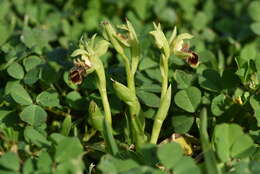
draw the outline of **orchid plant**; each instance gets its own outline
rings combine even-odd
[[[117,95],[128,107],[127,119],[131,122],[129,127],[132,141],[136,148],[140,148],[144,144],[149,142],[155,144],[157,144],[158,139],[162,125],[167,115],[171,103],[172,93],[172,89],[168,82],[169,63],[169,57],[172,55],[185,59],[188,64],[192,67],[196,67],[199,63],[197,54],[189,49],[189,45],[184,41],[191,39],[193,36],[187,33],[177,35],[177,31],[176,27],[174,28],[170,38],[167,39],[162,29],[160,24],[154,24],[154,30],[149,33],[154,37],[156,47],[160,50],[160,68],[162,80],[161,88],[160,105],[156,114],[154,120],[151,136],[145,133],[145,120],[140,103],[136,94],[135,81],[135,75],[141,56],[140,43],[133,25],[127,19],[125,24],[114,28],[110,23],[106,21],[102,23],[103,29],[103,35],[104,39],[97,41],[95,40],[96,34],[90,40],[86,40],[84,37],[80,40],[79,49],[75,50],[72,54],[73,57],[81,57],[74,61],[74,67],[71,69],[70,76],[71,81],[76,84],[80,84],[89,73],[95,72],[97,76],[96,83],[102,99],[104,114],[93,100],[89,107],[89,114],[93,124],[101,133],[104,137],[111,153],[115,154],[117,151],[117,146],[113,137],[112,128],[112,122],[111,111],[107,95],[105,71],[100,56],[104,55],[107,51],[109,46],[113,47],[119,55],[124,64],[126,74],[127,84],[123,84],[111,78],[114,90]],[[130,57],[126,53],[126,49],[130,49]],[[120,34],[119,30],[126,31]]]

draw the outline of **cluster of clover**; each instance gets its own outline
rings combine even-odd
[[[154,120],[151,137],[150,137],[149,141],[144,132],[145,126],[145,120],[142,114],[140,104],[136,95],[135,82],[134,78],[140,59],[140,44],[134,28],[130,22],[126,20],[126,24],[118,26],[118,28],[124,31],[124,34],[117,32],[115,28],[108,22],[102,22],[104,39],[95,41],[95,34],[91,39],[87,40],[83,38],[80,41],[79,48],[72,53],[73,58],[74,56],[81,57],[74,61],[74,66],[70,72],[70,80],[76,84],[80,84],[85,76],[90,73],[96,73],[96,84],[102,99],[104,113],[102,112],[94,101],[91,101],[89,107],[89,115],[92,121],[92,125],[99,130],[104,137],[107,146],[115,145],[112,133],[112,121],[110,107],[107,95],[105,71],[100,56],[104,55],[110,45],[115,49],[122,59],[125,67],[127,84],[125,85],[113,80],[113,87],[117,96],[128,106],[129,110],[128,118],[130,123],[130,131],[133,144],[138,148],[144,143],[148,142],[156,144],[157,142],[162,125],[167,115],[171,101],[171,85],[168,84],[168,72],[169,68],[168,63],[170,55],[173,54],[178,57],[185,59],[188,64],[193,67],[198,66],[198,58],[197,54],[189,49],[189,45],[183,41],[186,39],[191,39],[193,36],[187,33],[177,35],[176,26],[174,29],[169,39],[167,39],[161,28],[160,24],[154,24],[154,30],[149,33],[155,38],[155,45],[159,48],[161,53],[160,58],[160,68],[162,79],[162,84],[160,100],[160,104]],[[125,50],[127,48],[131,50],[130,58],[126,55]],[[118,148],[107,147],[115,154]]]

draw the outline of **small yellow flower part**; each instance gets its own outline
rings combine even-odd
[[[177,143],[181,146],[184,151],[184,154],[189,156],[193,155],[195,151],[199,150],[199,140],[192,136],[188,134],[183,134],[173,133],[170,137],[162,141],[160,144],[164,144],[172,142],[176,142]]]

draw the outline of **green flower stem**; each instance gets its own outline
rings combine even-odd
[[[202,108],[200,115],[200,137],[203,153],[205,161],[205,167],[208,173],[215,174],[219,174],[221,173],[219,169],[217,164],[217,160],[214,152],[212,148],[211,147],[209,137],[207,130],[207,110],[204,106],[204,108]]]
[[[140,108],[140,104],[137,98],[136,97],[136,101],[134,105],[129,105],[129,110],[130,114],[131,124],[132,130],[131,131],[135,142],[137,147],[138,147],[145,142],[145,136],[144,132],[143,125],[141,125],[140,118],[136,116],[139,116]],[[133,71],[132,73],[130,63],[126,55],[125,54],[121,54],[121,55],[123,58],[125,64],[125,68],[127,77],[127,85],[133,95],[136,96],[135,85],[134,76],[135,72]]]
[[[162,78],[162,83],[161,96],[160,100],[161,98],[161,102],[162,100],[165,95],[167,91],[168,85],[168,57],[166,57],[163,53],[160,60],[160,65],[161,63],[160,67]]]
[[[98,78],[98,89],[101,96],[103,106],[105,114],[105,118],[110,125],[112,125],[112,120],[110,107],[107,95],[106,85],[106,81],[104,69],[103,64],[99,58],[95,58],[94,60],[96,61],[96,71]]]
[[[160,102],[160,106],[155,117],[154,123],[153,126],[152,133],[150,141],[150,143],[156,144],[159,136],[162,125],[166,117],[167,113],[168,112],[171,100],[171,89],[169,89],[168,90],[170,90],[170,94],[167,94],[167,90],[168,86],[168,61],[169,57],[168,56],[166,57],[163,53],[161,56],[160,63],[160,67],[162,79],[162,85]],[[164,100],[167,100],[168,103],[164,103],[167,102]]]
[[[115,140],[113,136],[112,129],[112,123],[111,112],[109,103],[107,95],[106,84],[106,80],[104,68],[102,61],[98,58],[94,58],[94,59],[92,62],[94,63],[96,72],[98,77],[98,81],[97,85],[102,99],[103,107],[105,114],[105,118],[103,121],[103,131],[102,133],[104,137],[107,147],[108,151],[113,155],[116,155],[118,152],[118,148]]]
[[[159,136],[162,125],[166,117],[170,106],[171,100],[171,85],[170,85],[166,93],[162,99],[160,105],[160,106],[155,117],[155,120],[153,126],[152,133],[150,141],[150,143],[155,144],[156,144]]]
[[[105,119],[109,122],[107,123],[112,124],[112,120],[111,115],[110,106],[108,101],[107,92],[105,88],[101,87],[100,86],[99,91],[101,96],[104,109],[105,115]]]

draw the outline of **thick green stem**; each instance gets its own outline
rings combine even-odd
[[[150,141],[150,143],[155,144],[156,144],[159,136],[163,121],[158,119],[155,119],[153,126],[152,133]]]
[[[106,81],[104,69],[103,65],[100,59],[96,59],[96,61],[100,61],[96,63],[96,66],[100,66],[96,68],[96,72],[98,77],[98,88],[101,96],[103,107],[105,114],[105,118],[110,125],[112,125],[112,123],[111,112],[109,103],[107,95],[106,85]]]
[[[162,85],[160,102],[160,106],[155,117],[154,123],[153,126],[152,133],[150,141],[150,143],[156,144],[159,136],[162,125],[166,117],[167,113],[169,109],[171,99],[169,98],[171,94],[168,94],[167,96],[168,80],[168,57],[167,57],[163,54],[162,53],[160,63],[160,67],[162,79]],[[166,97],[168,103],[165,103]]]
[[[138,117],[139,115],[140,109],[140,105],[137,98],[136,99],[136,104],[131,106],[129,106],[129,110],[130,114],[131,123],[133,130],[131,130],[133,135],[133,137],[137,147],[138,147],[145,142],[145,137],[142,125],[140,125],[140,118]],[[134,76],[134,72],[131,71],[131,68],[130,63],[126,55],[122,54],[121,57],[122,55],[125,64],[125,68],[127,77],[127,85],[130,90],[132,94],[136,96],[135,85]]]
[[[111,115],[110,107],[107,95],[107,93],[106,89],[102,88],[99,88],[99,90],[102,100],[104,110],[105,114],[105,119],[109,122],[107,123],[112,124],[112,120]]]
[[[163,55],[161,57],[161,66],[160,66],[162,78],[162,84],[161,95],[160,102],[161,102],[167,91],[168,85],[168,58]]]

